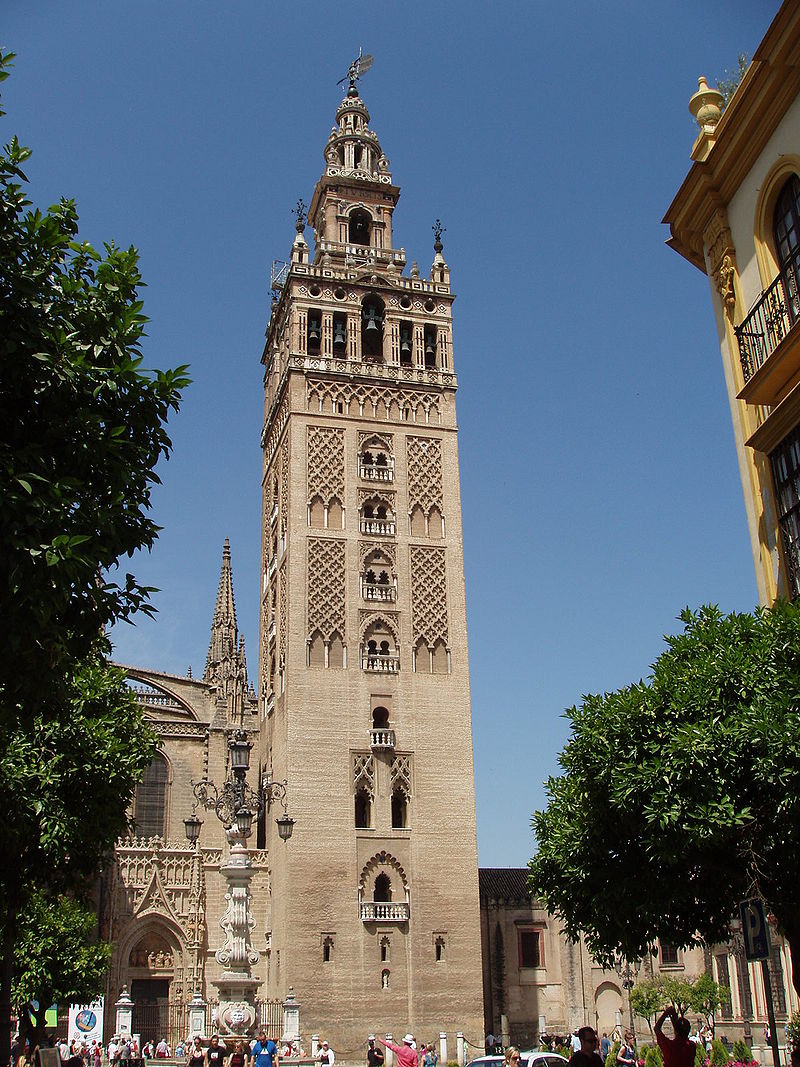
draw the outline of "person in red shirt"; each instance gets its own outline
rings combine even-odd
[[[385,1047],[393,1050],[396,1054],[399,1067],[418,1067],[419,1059],[418,1054],[412,1046],[414,1039],[410,1033],[405,1035],[402,1046],[398,1046],[390,1042],[385,1041],[378,1037],[377,1040]]]
[[[696,1044],[689,1040],[690,1024],[688,1020],[680,1016],[671,1004],[661,1013],[654,1027],[655,1036],[663,1057],[664,1067],[693,1067],[695,1059]],[[668,1016],[671,1020],[675,1037],[671,1040],[663,1034],[663,1024]]]

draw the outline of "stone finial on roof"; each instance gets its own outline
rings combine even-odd
[[[701,75],[698,79],[698,90],[691,97],[689,103],[689,110],[696,120],[701,130],[705,127],[715,127],[721,118],[724,99],[722,94],[718,89],[709,87],[705,76]]]

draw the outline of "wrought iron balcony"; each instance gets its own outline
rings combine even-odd
[[[793,267],[784,270],[762,294],[741,324],[735,328],[739,349],[744,381],[748,382],[758,369],[763,365],[800,318],[800,299],[797,274]]]
[[[360,476],[363,480],[393,482],[393,468],[387,466],[372,464],[360,463]]]
[[[408,921],[410,914],[410,906],[408,902],[389,902],[361,901],[360,906],[360,917],[363,922],[372,922],[376,921],[387,922],[403,922]]]
[[[400,666],[400,661],[398,656],[372,654],[364,654],[362,657],[362,669],[369,671],[383,673],[395,673],[399,672]]]
[[[395,734],[393,730],[385,728],[374,728],[370,730],[371,740],[371,746],[372,750],[394,750],[395,746]]]

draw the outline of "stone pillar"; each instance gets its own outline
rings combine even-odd
[[[196,989],[189,1004],[189,1031],[190,1039],[193,1040],[195,1036],[205,1037],[206,1004],[202,997],[200,990]]]
[[[324,312],[322,316],[321,331],[322,335],[321,340],[321,353],[324,358],[331,358],[333,355],[333,312]]]
[[[463,1032],[458,1031],[456,1035],[457,1045],[457,1061],[460,1067],[464,1067],[465,1061],[465,1041]]]
[[[250,968],[259,961],[260,955],[251,942],[251,931],[256,922],[251,910],[249,885],[254,873],[246,844],[232,827],[226,832],[231,845],[228,861],[220,869],[227,883],[226,899],[227,908],[219,923],[225,932],[226,942],[215,954],[216,960],[226,969],[213,983],[219,991],[219,1031],[222,1038],[237,1036],[243,1037],[250,1032],[256,1021],[255,996],[259,981],[253,977]]]
[[[538,1018],[538,1038],[541,1039],[542,1034],[547,1033],[546,1024],[546,1016],[541,1014]]]
[[[290,986],[287,996],[283,1004],[283,1030],[282,1041],[287,1042],[291,1045],[295,1041],[299,1041],[299,1023],[300,1005],[294,995],[292,986]]]
[[[319,1049],[319,1034],[314,1033],[316,1034],[312,1034],[311,1043],[311,1057],[315,1059],[317,1056]]]
[[[384,1067],[393,1067],[394,1055],[393,1051],[388,1046],[385,1050],[385,1063]],[[388,1042],[393,1042],[393,1038],[391,1033],[387,1033],[384,1039]]]
[[[123,986],[120,995],[115,1004],[116,1011],[115,1032],[117,1035],[130,1037],[132,1034],[132,1015],[134,1004],[127,990],[127,986]]]
[[[501,1013],[500,1020],[500,1024],[501,1036],[503,1047],[507,1047],[510,1043],[510,1029],[507,1015]]]
[[[440,1046],[439,1059],[442,1067],[446,1067],[447,1059],[447,1034],[443,1030],[439,1035],[439,1042]]]

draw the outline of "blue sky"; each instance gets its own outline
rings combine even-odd
[[[396,242],[427,272],[433,255],[431,223],[441,216],[456,302],[454,319],[480,863],[521,866],[534,850],[530,821],[568,732],[562,712],[587,692],[613,689],[645,675],[682,607],[715,601],[725,610],[752,610],[757,596],[707,279],[667,248],[660,220],[687,171],[695,128],[686,106],[701,73],[713,84],[743,51],[752,54],[778,8],[776,0],[673,0],[543,3],[290,3],[178,0],[5,2],[0,42],[18,54],[13,77],[4,83],[3,142],[15,133],[35,151],[27,169],[39,206],[68,194],[77,200],[83,238],[139,247],[150,323],[144,352],[148,366],[190,363],[194,383],[171,427],[175,450],[155,497],[155,517],[165,528],[153,553],[135,561],[138,578],[159,588],[157,620],[115,630],[117,659],[180,673],[203,670],[224,536],[231,539],[238,616],[256,676],[263,337],[268,314],[270,262],[286,258],[295,232],[290,211],[298,197],[310,200],[340,92],[336,83],[361,45],[376,58],[361,91],[402,194],[394,225]]]

